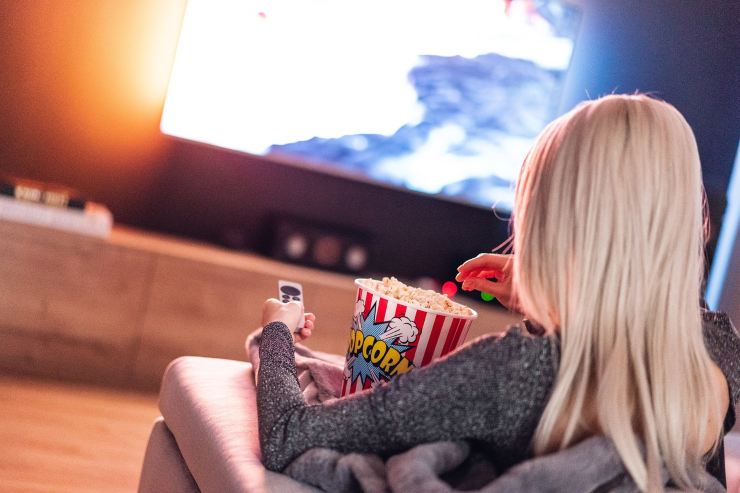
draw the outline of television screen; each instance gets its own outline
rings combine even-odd
[[[511,209],[514,179],[534,138],[557,113],[562,87],[572,54],[579,12],[561,0],[222,0],[189,0],[161,121],[164,134],[258,155],[277,161],[488,207]]]

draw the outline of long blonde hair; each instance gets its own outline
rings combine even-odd
[[[692,479],[701,470],[702,444],[711,437],[716,445],[721,432],[722,414],[711,390],[710,358],[702,341],[700,291],[703,274],[703,188],[697,146],[689,125],[673,105],[642,95],[613,95],[584,103],[547,126],[525,160],[517,185],[514,221],[514,282],[523,313],[549,330],[560,334],[561,350],[557,381],[533,439],[536,455],[560,450],[590,435],[602,433],[612,440],[628,472],[643,491],[662,491],[660,467],[664,463],[672,480],[682,488],[693,488]]]

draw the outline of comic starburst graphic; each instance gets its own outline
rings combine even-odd
[[[361,331],[364,337],[373,336],[378,340],[382,340],[387,344],[389,348],[394,348],[402,355],[412,346],[392,343],[398,338],[381,339],[381,335],[387,331],[390,321],[375,323],[375,319],[377,304],[373,304],[366,318],[360,312],[353,321],[353,329]],[[351,382],[359,377],[363,386],[367,378],[371,379],[374,386],[382,382],[381,378],[390,379],[390,375],[362,357],[362,355],[352,356],[348,366],[351,370]]]

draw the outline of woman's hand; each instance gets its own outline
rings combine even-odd
[[[296,342],[304,340],[310,337],[315,326],[315,321],[316,317],[313,313],[307,312],[304,314],[305,319],[305,323],[303,327],[298,332],[294,332],[293,336]]]
[[[518,311],[516,296],[512,283],[513,275],[513,255],[492,254],[484,253],[467,261],[458,267],[458,273],[455,278],[458,282],[462,282],[462,290],[467,291],[476,290],[494,295],[508,310]],[[493,277],[496,281],[490,281]]]
[[[293,334],[295,340],[304,340],[310,336],[314,327],[316,318],[314,314],[308,312],[304,313],[303,307],[301,303],[294,301],[285,303],[273,298],[266,300],[263,306],[262,319],[262,327],[273,322],[281,322],[285,324]],[[304,325],[299,332],[295,332],[300,323]]]

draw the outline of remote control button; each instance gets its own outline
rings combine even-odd
[[[300,290],[294,287],[290,286],[284,286],[280,288],[281,290],[285,295],[296,296],[301,294]]]
[[[291,298],[295,301],[301,301],[301,298],[298,296],[294,296]]]

